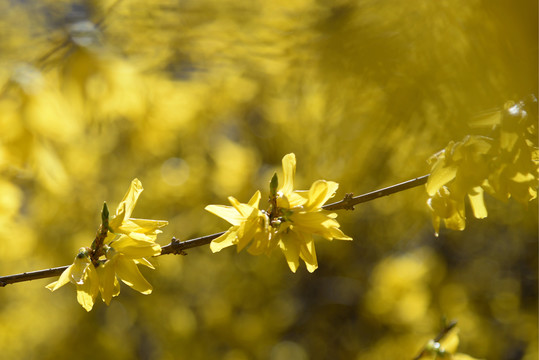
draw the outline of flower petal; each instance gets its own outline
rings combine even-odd
[[[258,189],[249,201],[247,205],[251,206],[252,207],[259,208],[259,203],[261,198],[261,194],[259,190]]]
[[[145,258],[138,258],[136,259],[132,259],[134,260],[136,264],[140,264],[150,268],[151,269],[155,269],[154,265],[148,260]]]
[[[87,256],[82,256],[80,252],[75,258],[73,265],[73,267],[70,272],[70,281],[76,284],[82,284],[84,277],[85,272],[87,271],[88,267],[93,267],[90,260]]]
[[[318,267],[317,259],[315,249],[313,238],[309,236],[301,236],[302,239],[300,247],[300,256],[304,261],[309,272],[314,272]]]
[[[294,232],[290,232],[282,234],[281,239],[279,245],[284,254],[288,264],[291,271],[295,273],[299,266],[299,244],[295,237]]]
[[[434,196],[441,187],[449,182],[454,179],[457,173],[458,168],[456,165],[446,166],[441,162],[438,162],[434,167],[428,179],[426,186],[427,192],[430,196]]]
[[[470,193],[468,195],[473,212],[475,217],[479,219],[486,218],[488,214],[486,207],[484,203],[483,193],[483,189],[480,187],[473,188],[474,194]]]
[[[46,288],[52,291],[54,291],[61,287],[70,282],[71,274],[73,268],[73,264],[63,271],[58,280],[47,285]]]
[[[213,253],[219,252],[220,251],[224,248],[234,245],[235,240],[236,242],[237,234],[237,227],[232,227],[224,234],[213,240],[210,244],[210,248]]]
[[[321,208],[329,198],[333,197],[339,185],[335,182],[322,180],[318,180],[313,183],[309,191],[308,196],[308,200],[305,206],[305,211],[311,211],[318,208]]]
[[[106,262],[97,268],[99,278],[99,282],[102,300],[108,305],[109,305],[115,291],[115,284],[116,278],[115,274],[114,267],[116,263],[116,256],[115,258]]]
[[[76,285],[77,289],[77,300],[82,307],[87,311],[90,311],[93,307],[96,298],[99,292],[99,279],[96,270],[94,266],[90,264],[84,273],[84,276],[81,283]]]
[[[283,175],[284,179],[283,183],[279,190],[281,192],[285,195],[293,191],[294,184],[294,180],[296,168],[296,158],[294,153],[291,153],[284,156],[282,160],[283,171]]]
[[[234,207],[222,205],[208,205],[204,209],[222,218],[227,221],[231,224],[235,226],[239,225],[244,219],[244,218]]]
[[[137,219],[132,218],[128,219],[125,219],[121,224],[114,228],[115,233],[126,234],[133,232],[145,234],[154,235],[161,232],[158,229],[168,225],[168,221],[161,220],[157,220]]]
[[[130,187],[128,191],[118,206],[116,213],[116,215],[112,217],[109,223],[110,227],[114,230],[121,225],[124,220],[130,218],[141,192],[144,190],[141,183],[136,177],[132,182]]]
[[[122,235],[119,239],[111,243],[111,246],[115,251],[124,255],[131,259],[155,256],[159,255],[161,252],[161,248],[159,244],[152,242],[137,240],[132,238],[128,236]]]
[[[134,261],[132,259],[128,259],[121,255],[118,255],[119,257],[117,261],[116,272],[117,276],[126,284],[131,287],[135,290],[140,292],[143,294],[150,294],[152,291],[152,287],[142,275]]]

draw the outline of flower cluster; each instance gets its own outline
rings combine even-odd
[[[152,287],[141,274],[137,265],[139,264],[154,268],[147,258],[159,255],[162,248],[155,242],[157,235],[162,232],[159,229],[167,225],[168,221],[158,220],[135,219],[131,216],[139,196],[143,190],[141,182],[137,179],[133,179],[130,188],[117,208],[115,215],[108,219],[108,212],[105,204],[102,229],[103,239],[99,233],[91,248],[81,248],[73,263],[61,275],[57,281],[50,284],[46,287],[53,291],[70,282],[76,285],[77,291],[77,300],[87,311],[91,310],[99,293],[101,293],[102,300],[108,305],[113,297],[119,295],[120,291],[119,279],[129,286],[143,294],[148,294],[152,293]]]
[[[433,214],[433,224],[437,236],[442,219],[447,228],[462,231],[465,227],[465,209],[464,198],[468,197],[475,218],[485,218],[488,214],[484,202],[483,195],[485,191],[498,199],[506,200],[511,197],[520,202],[525,203],[537,197],[539,151],[537,147],[537,133],[536,116],[531,116],[526,110],[527,104],[523,102],[517,104],[510,102],[505,105],[505,110],[496,117],[492,117],[488,125],[494,125],[493,137],[469,136],[458,142],[450,142],[445,149],[432,156],[429,160],[431,171],[426,187],[429,198],[427,203]]]
[[[314,244],[313,235],[319,235],[328,240],[338,239],[343,240],[352,240],[339,229],[340,225],[336,220],[337,215],[321,208],[329,198],[333,197],[338,187],[338,183],[322,180],[315,181],[308,191],[294,190],[294,180],[296,168],[296,156],[292,153],[285,156],[282,160],[284,182],[279,187],[276,174],[270,183],[270,204],[268,210],[260,210],[261,192],[257,191],[247,204],[241,203],[234,198],[229,196],[229,201],[232,206],[214,205],[206,206],[206,210],[228,221],[232,226],[221,236],[210,243],[211,251],[217,252],[226,247],[237,245],[238,252],[247,247],[249,252],[254,255],[271,253],[274,249],[279,248],[284,254],[290,269],[294,272],[298,269],[300,257],[305,263],[309,272],[313,272],[318,266]]]

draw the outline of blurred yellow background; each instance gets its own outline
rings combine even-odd
[[[317,178],[339,182],[338,199],[348,192],[360,194],[429,173],[426,159],[451,141],[479,131],[468,126],[478,115],[501,108],[505,102],[537,93],[537,1],[320,0],[256,1],[209,0],[187,1],[3,1],[0,7],[0,276],[70,264],[81,246],[89,246],[98,227],[103,200],[114,210],[133,178],[139,178],[145,189],[133,216],[171,222],[157,240],[164,246],[174,236],[182,240],[226,230],[228,224],[203,210],[207,204],[224,204],[230,195],[245,203],[258,188],[266,198],[269,181],[284,155],[293,151],[298,158],[297,187],[304,190]],[[44,286],[54,279],[14,284],[0,289],[0,358],[11,359],[287,359],[411,359],[439,331],[442,317],[460,321],[460,351],[484,359],[537,359],[537,257],[538,219],[536,199],[526,208],[512,201],[501,203],[487,196],[488,219],[469,218],[464,232],[442,230],[436,239],[421,187],[339,212],[341,228],[354,242],[317,242],[319,269],[311,275],[302,264],[296,275],[290,272],[282,255],[256,257],[230,249],[212,255],[208,247],[191,249],[186,257],[169,255],[154,259],[157,271],[142,270],[155,289],[148,297],[124,287],[108,308],[100,301],[89,314],[76,303],[73,285],[51,294]]]

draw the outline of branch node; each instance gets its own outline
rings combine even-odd
[[[353,197],[353,193],[346,193],[343,200],[343,208],[346,210],[354,210]]]
[[[181,255],[185,256],[188,254],[183,250],[181,248],[181,246],[182,242],[174,237],[173,237],[171,241],[172,253],[175,255]]]

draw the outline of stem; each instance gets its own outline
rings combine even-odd
[[[193,239],[182,241],[180,241],[173,236],[171,243],[162,247],[161,248],[161,254],[159,255],[178,254],[187,255],[183,250],[209,244],[213,240],[224,234],[226,232],[217,233]]]
[[[9,284],[26,281],[34,280],[56,276],[61,275],[63,271],[69,267],[69,265],[59,267],[42,270],[35,271],[12,275],[0,277],[0,287],[3,287]]]
[[[413,179],[375,191],[364,194],[354,197],[350,194],[346,194],[343,200],[333,203],[325,205],[322,208],[326,210],[338,210],[340,209],[353,210],[355,205],[373,200],[385,196],[419,186],[426,184],[430,174],[428,174],[423,176]]]
[[[353,210],[355,205],[365,202],[422,185],[426,183],[429,175],[426,175],[378,190],[354,197],[350,194],[346,194],[343,200],[333,203],[325,205],[322,208],[326,210],[337,210],[342,209]],[[226,232],[221,232],[183,241],[181,241],[173,237],[170,243],[161,247],[161,255],[176,254],[186,255],[184,250],[209,244],[212,241]],[[61,274],[68,266],[60,267],[36,271],[4,276],[0,276],[0,287],[4,287],[9,284],[57,276]]]

